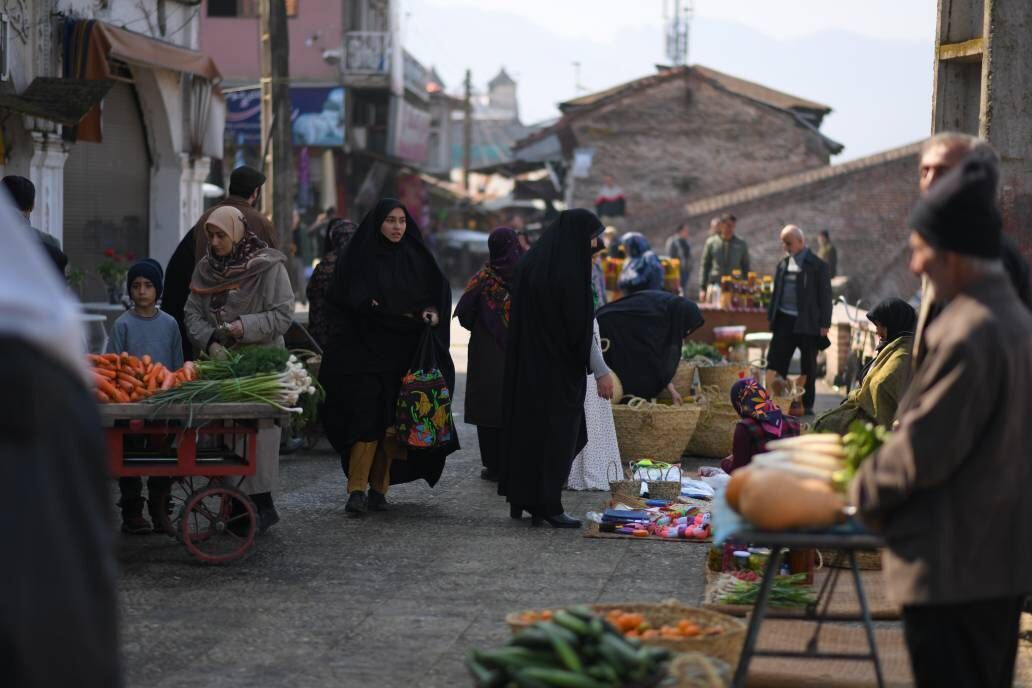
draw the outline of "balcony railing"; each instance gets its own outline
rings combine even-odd
[[[391,67],[391,34],[387,32],[377,32],[358,31],[346,33],[344,39],[344,63],[341,70],[346,74],[389,75]]]

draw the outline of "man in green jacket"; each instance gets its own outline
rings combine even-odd
[[[718,233],[708,238],[703,249],[700,276],[700,301],[704,301],[707,286],[711,284],[720,284],[721,277],[731,275],[733,270],[739,269],[745,277],[751,268],[747,243],[735,235],[736,219],[732,213],[726,213],[718,219]]]

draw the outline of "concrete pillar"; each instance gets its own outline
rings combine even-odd
[[[64,167],[68,154],[68,147],[57,133],[32,132],[33,151],[29,166],[29,177],[36,188],[35,207],[30,220],[33,226],[63,242]]]
[[[320,196],[321,200],[321,205],[320,210],[324,210],[328,207],[332,206],[336,206],[337,192],[336,169],[334,154],[333,149],[325,149],[322,155],[322,167]],[[338,209],[338,214],[341,214],[342,209]]]

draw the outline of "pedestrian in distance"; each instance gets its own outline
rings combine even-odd
[[[455,315],[461,326],[470,331],[464,418],[465,422],[476,426],[482,465],[481,478],[492,481],[498,480],[498,456],[501,451],[502,419],[502,395],[505,367],[505,354],[510,322],[511,304],[510,288],[517,263],[523,252],[519,244],[517,233],[509,227],[500,227],[491,232],[488,239],[489,261],[471,278],[455,309]]]
[[[594,316],[591,281],[591,259],[594,240],[605,228],[594,214],[581,208],[562,212],[520,262],[514,282],[509,341],[507,349],[504,389],[502,449],[499,474],[499,492],[510,503],[510,516],[519,520],[525,511],[532,515],[531,524],[567,528],[580,528],[581,522],[564,514],[561,494],[574,459],[587,442],[584,412],[586,372],[589,368]]]
[[[831,242],[828,230],[822,230],[818,233],[817,242],[817,255],[828,265],[831,278],[837,277],[838,258],[837,247]]]
[[[920,688],[945,685],[999,687],[1013,685],[1022,598],[1032,590],[1032,500],[1032,464],[1028,460],[1028,419],[1032,413],[1032,315],[1020,302],[1001,263],[1002,220],[996,198],[997,172],[991,159],[976,152],[954,165],[917,204],[910,217],[911,270],[929,278],[943,309],[925,331],[927,350],[898,409],[896,429],[882,447],[861,464],[848,493],[864,523],[885,536],[884,578],[890,598],[902,606],[903,626],[915,683]]]
[[[293,321],[294,293],[289,280],[286,255],[266,244],[250,227],[241,211],[229,204],[217,208],[206,218],[204,230],[209,242],[204,256],[197,264],[191,282],[191,292],[184,309],[184,319],[190,339],[197,351],[206,353],[213,358],[224,358],[228,350],[241,345],[260,345],[284,347],[284,336]],[[261,534],[280,520],[272,498],[278,482],[281,427],[259,428],[257,440],[256,473],[243,480],[239,488],[250,496],[258,510],[258,529]]]
[[[774,281],[773,296],[767,315],[773,337],[768,352],[768,368],[787,379],[790,362],[796,349],[800,351],[801,372],[805,377],[805,389],[802,401],[805,415],[812,415],[816,392],[817,352],[831,344],[826,340],[831,325],[832,303],[829,267],[808,249],[803,231],[795,225],[787,225],[780,234],[780,240],[787,254],[777,265]]]
[[[631,232],[624,235],[621,239],[621,243],[627,256],[620,273],[618,280],[618,287],[625,296],[640,291],[662,289],[664,281],[664,271],[661,261],[652,249],[648,241],[641,233]]]
[[[141,358],[145,356],[173,371],[183,367],[183,350],[179,328],[174,318],[158,309],[158,301],[162,295],[163,276],[160,264],[155,260],[148,258],[134,264],[127,273],[127,290],[134,306],[115,320],[108,346],[108,353],[126,353]],[[143,517],[142,478],[134,476],[119,478],[122,531],[131,534],[144,534],[161,531],[167,522],[170,498],[171,478],[154,475],[147,480],[147,506],[151,522]],[[132,440],[146,442],[156,438],[144,436]]]
[[[339,321],[331,316],[327,299],[328,293],[331,286],[337,262],[357,229],[357,225],[352,221],[341,218],[334,218],[330,223],[323,240],[322,257],[314,269],[312,277],[309,281],[306,290],[309,306],[309,316],[308,331],[321,349],[326,350],[329,346],[335,333],[332,327]]]
[[[219,207],[228,206],[236,209],[242,213],[249,229],[270,248],[275,249],[279,243],[274,229],[270,221],[256,209],[261,199],[262,187],[266,180],[265,174],[246,166],[242,166],[232,170],[227,197],[204,212],[179,243],[165,268],[163,297],[161,308],[179,322],[184,348],[184,358],[191,361],[195,356],[185,324],[184,311],[190,292],[191,281],[197,263],[208,253],[208,239],[205,229],[208,217]]]
[[[60,242],[53,236],[31,226],[30,221],[31,214],[34,210],[36,192],[35,185],[27,178],[15,175],[7,175],[1,180],[15,206],[24,218],[23,224],[29,228],[41,242],[50,260],[63,279],[68,262],[68,257],[62,250]]]
[[[338,262],[328,297],[334,335],[324,355],[319,377],[327,396],[320,413],[327,437],[341,458],[341,466],[347,478],[346,512],[357,515],[388,509],[386,496],[390,485],[424,479],[432,487],[440,477],[446,457],[459,448],[457,436],[453,431],[449,442],[432,448],[412,449],[396,433],[396,409],[403,378],[410,369],[429,325],[437,365],[453,393],[454,369],[449,352],[449,327],[441,325],[441,314],[451,313],[451,294],[449,285],[425,243],[420,229],[399,200],[384,198],[364,217]]]
[[[689,295],[688,288],[691,277],[691,246],[689,241],[690,227],[688,223],[682,223],[678,228],[677,232],[668,239],[666,246],[666,256],[679,260],[679,279],[680,295],[685,297]]]
[[[706,290],[709,285],[720,285],[721,277],[731,276],[734,270],[739,270],[742,275],[747,275],[750,270],[750,259],[747,243],[735,234],[737,219],[732,213],[726,213],[718,218],[718,232],[707,239],[702,252],[700,278],[700,302],[706,299]]]

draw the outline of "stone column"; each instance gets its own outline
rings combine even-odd
[[[185,154],[181,154],[182,172],[180,184],[183,211],[185,215],[181,218],[179,235],[181,239],[194,225],[204,209],[204,202],[203,185],[210,172],[210,158],[206,157],[191,159]]]
[[[59,134],[32,131],[33,152],[29,168],[29,176],[36,189],[35,208],[31,215],[31,222],[34,227],[55,237],[59,242],[63,242],[64,167],[68,154],[68,149]]]

